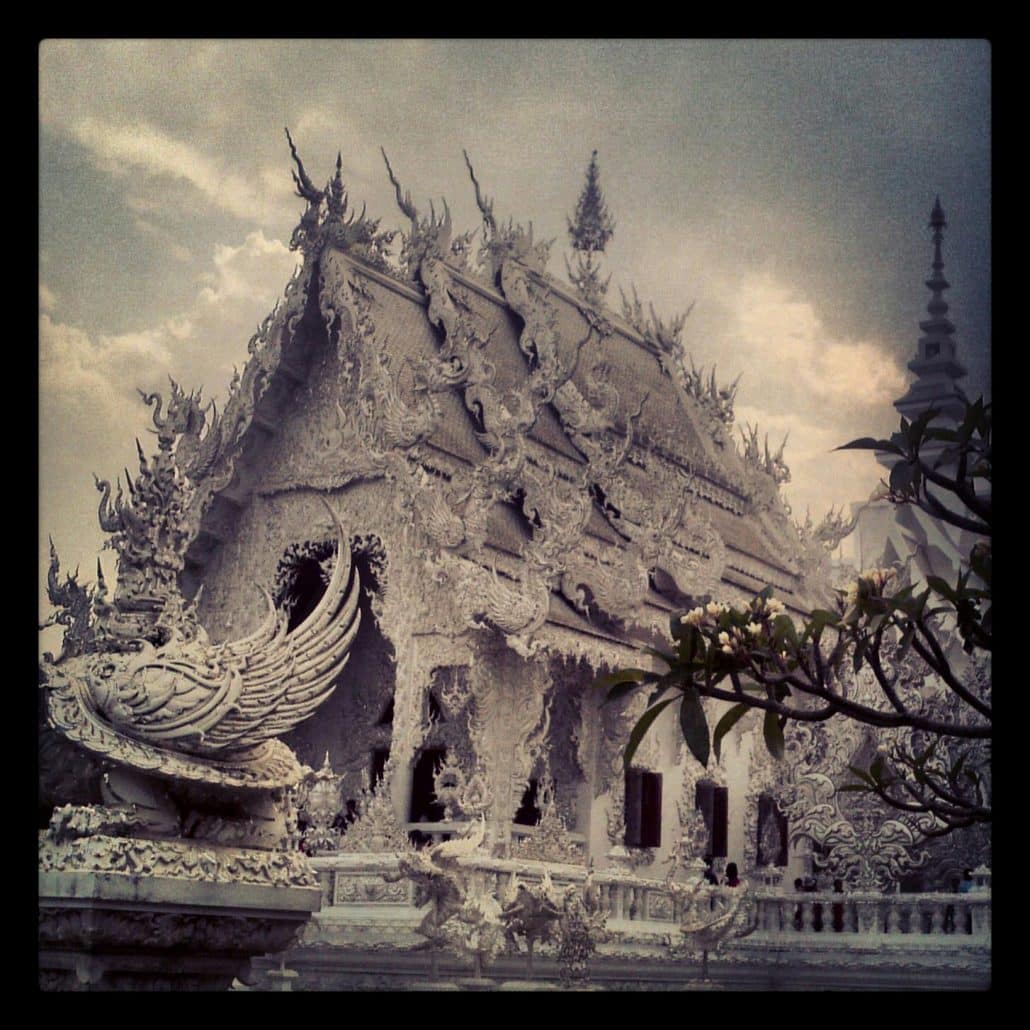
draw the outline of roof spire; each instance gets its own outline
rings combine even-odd
[[[916,377],[905,395],[895,402],[895,407],[908,419],[913,419],[930,407],[938,408],[945,416],[960,418],[964,407],[964,394],[956,382],[968,373],[958,358],[954,339],[955,327],[947,317],[948,305],[943,295],[950,285],[943,275],[944,262],[942,256],[943,230],[948,226],[938,195],[932,209],[928,226],[932,231],[934,251],[931,274],[925,283],[932,295],[927,305],[928,318],[918,323],[924,334],[918,341],[916,356],[907,365]]]
[[[566,265],[570,280],[580,294],[590,303],[600,303],[607,289],[610,279],[602,281],[600,275],[600,264],[593,255],[603,253],[607,244],[614,234],[615,224],[609,213],[600,187],[597,157],[598,151],[594,149],[586,173],[586,181],[577,203],[574,219],[567,219],[570,243],[576,259],[575,269],[566,258]]]

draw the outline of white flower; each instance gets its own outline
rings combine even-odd
[[[735,647],[728,632],[724,631],[718,635],[718,642],[721,646],[722,651],[728,654],[733,654]]]
[[[756,637],[760,635],[762,632],[763,627],[758,623],[754,622],[750,622],[746,628],[751,635]]]
[[[680,622],[685,625],[689,625],[698,626],[704,617],[705,613],[703,607],[697,607],[682,616]]]
[[[766,602],[766,606],[770,614],[774,616],[785,613],[786,609],[784,604],[776,598],[769,598]]]
[[[714,616],[717,616],[722,613],[729,611],[729,607],[726,603],[712,601],[707,604],[706,609],[707,613]]]

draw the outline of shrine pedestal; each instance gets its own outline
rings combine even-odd
[[[235,976],[245,975],[251,958],[287,949],[322,901],[315,876],[302,855],[171,841],[96,836],[59,844],[41,837],[39,883],[39,985],[45,990],[228,990]]]

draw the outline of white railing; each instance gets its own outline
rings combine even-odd
[[[991,892],[969,894],[802,893],[766,886],[751,889],[756,903],[757,930],[751,939],[785,944],[791,941],[817,947],[830,941],[887,936],[957,946],[989,944],[991,929]],[[404,880],[391,884],[384,880],[383,873],[395,874],[399,866],[393,854],[339,854],[312,858],[323,886],[323,910],[334,909],[338,914],[350,906],[383,906],[384,912],[405,907],[416,920],[409,883]],[[685,914],[682,894],[669,890],[663,881],[645,879],[622,871],[606,870],[593,875],[603,908],[609,913],[609,929],[642,932],[674,934]],[[547,870],[557,890],[584,881],[586,873],[582,866],[482,856],[461,863],[472,868],[475,883],[501,900],[516,875],[522,883],[537,883]],[[706,906],[713,912],[723,907],[733,888],[709,887],[689,901],[691,923],[697,920]],[[433,833],[457,832],[461,823],[448,830],[445,824],[433,824]]]
[[[466,821],[442,821],[438,822],[409,822],[401,825],[406,833],[418,832],[425,838],[423,846],[431,846],[467,832],[470,824]],[[513,843],[535,837],[540,831],[540,827],[520,824],[511,824],[511,837]],[[569,832],[568,837],[574,843],[585,849],[585,835],[581,833]]]
[[[806,937],[901,935],[959,943],[965,938],[969,943],[982,943],[991,937],[991,892],[967,893],[884,894],[875,892],[827,893],[801,893],[761,889],[755,891],[759,934],[780,937]]]

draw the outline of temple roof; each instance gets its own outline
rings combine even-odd
[[[589,298],[545,272],[546,249],[518,224],[499,225],[472,175],[483,220],[483,242],[474,260],[465,236],[454,237],[449,212],[421,217],[387,168],[412,228],[402,236],[400,268],[385,257],[392,234],[380,232],[377,221],[349,213],[340,171],[324,190],[314,189],[298,157],[297,189],[308,205],[291,241],[304,263],[250,346],[250,358],[221,417],[193,447],[187,472],[195,486],[188,565],[195,580],[224,539],[232,516],[255,492],[275,492],[276,472],[267,459],[268,442],[289,422],[303,417],[302,396],[325,371],[331,353],[342,384],[336,404],[344,447],[292,486],[326,491],[363,479],[418,475],[414,508],[426,511],[421,527],[434,542],[472,561],[490,563],[490,552],[509,556],[524,584],[543,582],[556,598],[550,621],[572,621],[618,607],[631,559],[646,577],[628,605],[662,610],[729,587],[746,592],[771,584],[794,610],[805,610],[825,594],[825,584],[813,572],[811,542],[801,538],[777,489],[787,474],[780,454],[761,453],[754,433],[740,453],[730,433],[733,395],[688,363],[679,337],[683,318],[666,325],[652,312],[647,320],[637,297],[618,314],[603,305],[594,279]]]

